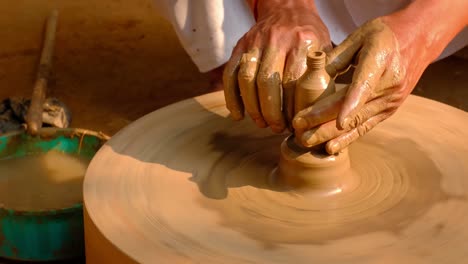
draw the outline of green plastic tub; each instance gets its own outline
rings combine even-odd
[[[84,255],[83,206],[81,202],[68,208],[44,211],[18,211],[6,208],[0,207],[0,257],[17,260],[36,261],[46,261],[68,259]],[[14,132],[0,135],[0,159],[19,157],[36,153],[42,153],[52,150],[56,150],[72,154],[77,154],[91,159],[100,147],[107,141],[108,137],[103,134],[81,129],[63,129],[45,128],[40,131],[39,136],[31,136],[22,131]]]

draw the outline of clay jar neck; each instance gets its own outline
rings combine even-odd
[[[306,71],[297,82],[295,93],[295,114],[300,111],[312,105],[318,100],[327,96],[335,92],[335,87],[333,79],[328,74],[325,69],[326,61],[326,56],[324,52],[320,51],[309,51],[307,58],[307,69]]]
[[[321,148],[304,148],[296,144],[294,136],[290,136],[281,143],[281,153],[277,173],[278,181],[281,185],[298,190],[304,190],[310,193],[313,192],[322,195],[331,195],[341,193],[348,190],[352,190],[356,185],[357,182],[352,173],[347,149],[335,155],[329,155]]]
[[[307,66],[308,70],[313,71],[319,71],[325,68],[326,58],[325,53],[321,51],[315,51],[313,52],[309,52],[307,58]]]

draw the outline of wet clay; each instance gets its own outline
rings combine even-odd
[[[57,209],[66,208],[82,202],[82,183],[89,159],[56,151],[50,151],[46,153],[30,155],[24,157],[7,159],[0,160],[0,207],[22,211],[40,211],[50,209]]]
[[[126,255],[125,263],[328,263],[464,263],[468,241],[466,222],[468,215],[468,114],[449,106],[411,95],[395,115],[375,128],[348,148],[351,174],[357,180],[353,188],[331,195],[319,195],[315,192],[282,186],[273,176],[280,157],[280,145],[288,135],[276,135],[264,129],[258,129],[252,120],[233,122],[229,117],[222,93],[212,93],[158,110],[137,121],[115,136],[103,147],[90,164],[84,183],[85,222],[87,263],[120,263],[119,256]]]
[[[296,188],[308,188],[323,194],[331,194],[343,191],[345,187],[349,188],[353,185],[351,177],[349,177],[349,158],[346,150],[336,155],[328,155],[324,150],[323,146],[317,146],[313,148],[306,148],[301,139],[304,131],[296,129],[293,136],[288,137],[281,145],[280,157],[278,167],[275,175],[282,184]],[[332,94],[336,91],[334,80],[330,77],[325,69],[326,61],[326,52],[310,50],[307,55],[307,70],[303,76],[298,79],[295,91],[294,102],[295,114],[308,107],[313,105],[315,102]]]
[[[295,90],[295,114],[304,109],[314,104],[318,100],[322,99],[335,92],[335,87],[334,80],[329,75],[325,69],[326,61],[326,56],[325,52],[317,51],[310,51],[307,56],[307,70],[302,77],[297,80],[297,87]]]
[[[355,187],[358,181],[351,172],[350,166],[350,162],[347,149],[335,155],[329,155],[322,147],[312,148],[304,148],[297,144],[293,136],[289,136],[281,143],[280,156],[278,164],[278,169],[275,171],[273,176],[278,184],[290,188],[306,190],[312,192],[322,195],[330,195],[351,190]]]

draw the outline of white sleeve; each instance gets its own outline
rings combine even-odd
[[[156,6],[161,15],[170,21],[182,45],[202,73],[218,67],[227,62],[231,55],[232,50],[240,38],[255,24],[255,20],[245,0],[199,0],[195,1],[187,0],[155,0]]]
[[[340,44],[345,38],[360,26],[367,21],[396,11],[402,8],[411,2],[411,0],[316,0],[316,3],[319,14],[325,24],[329,29],[332,41],[336,44]],[[437,60],[443,59],[468,45],[468,28],[466,28],[456,36],[449,44],[442,53]]]

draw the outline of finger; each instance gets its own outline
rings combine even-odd
[[[304,147],[312,147],[328,141],[333,139],[347,132],[347,131],[343,130],[339,130],[336,126],[336,122],[337,121],[333,120],[320,125],[316,128],[307,131],[303,133],[300,137],[300,141]]]
[[[330,154],[335,154],[339,152],[348,146],[360,137],[364,135],[378,124],[389,117],[392,114],[389,112],[385,112],[371,118],[362,124],[355,128],[341,135],[334,139],[327,142],[326,147],[326,151]]]
[[[359,58],[359,62],[353,75],[353,79],[348,89],[348,92],[337,118],[337,124],[338,128],[343,129],[352,119],[352,115],[359,111],[364,104],[370,99],[373,91],[378,84],[385,69],[387,59],[386,52],[381,47],[381,45],[368,45],[368,48],[364,48],[360,51]]]
[[[237,120],[243,119],[244,115],[244,108],[241,97],[240,92],[238,85],[237,79],[241,57],[244,52],[244,44],[238,44],[234,49],[230,59],[227,63],[223,73],[223,83],[226,106],[230,112],[232,119]]]
[[[338,129],[336,126],[336,120],[332,120],[304,133],[301,137],[301,141],[305,147],[311,147],[325,142],[335,138],[353,129],[358,127],[365,122],[373,117],[378,115],[385,111],[389,110],[389,109],[393,111],[394,107],[392,103],[385,97],[381,97],[371,101],[365,104],[363,108],[355,115],[349,125],[342,130]]]
[[[282,113],[282,81],[281,81],[284,68],[285,58],[285,53],[273,48],[267,48],[264,53],[257,77],[257,81],[258,93],[262,115],[267,123],[271,128],[273,132],[280,133],[285,129],[285,120]]]
[[[302,47],[295,49],[291,50],[288,55],[284,72],[283,83],[283,110],[288,128],[292,131],[292,121],[294,117],[294,99],[296,83],[299,78],[303,75],[307,67],[307,63],[306,65],[308,46],[304,44]]]
[[[345,123],[343,127],[344,130],[349,130],[353,128],[356,128],[374,116],[376,116],[382,112],[395,109],[397,102],[391,100],[391,96],[383,96],[385,97],[380,97],[372,100],[364,104],[364,105],[358,112],[354,114],[349,116],[349,118]]]
[[[343,71],[349,67],[352,63],[358,52],[362,46],[364,39],[364,35],[359,33],[357,30],[350,35],[339,45],[329,52],[327,58],[327,64],[326,69],[330,76],[335,77],[339,72]]]
[[[344,88],[318,101],[313,105],[301,111],[294,117],[293,122],[293,126],[295,130],[299,131],[303,131],[311,129],[319,125],[332,120],[336,118],[341,107],[347,92],[347,88]]]
[[[257,125],[258,127],[263,128],[267,126],[261,113],[259,103],[257,91],[256,80],[259,64],[261,54],[260,50],[256,48],[244,54],[241,59],[239,72],[238,73],[238,82],[243,103],[247,112],[251,117]]]

